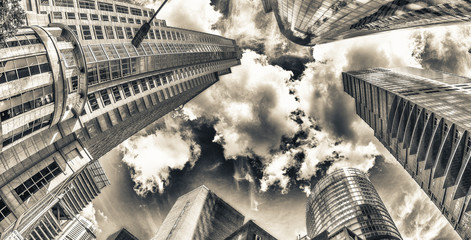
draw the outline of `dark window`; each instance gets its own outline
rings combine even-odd
[[[118,87],[116,86],[112,88],[113,98],[114,96],[115,102],[116,102],[121,100],[122,98]]]
[[[123,28],[121,27],[115,27],[116,33],[118,39],[124,39],[124,35]]]
[[[115,5],[116,11],[116,12],[120,13],[129,14],[129,10],[128,7],[115,4],[117,5]]]
[[[131,14],[134,15],[138,16],[142,16],[142,14],[141,9],[132,8],[131,6]]]
[[[111,73],[112,80],[113,79],[120,78],[121,76],[120,65],[120,61],[118,60],[113,60],[115,61],[110,61]]]
[[[53,179],[61,173],[63,172],[55,161],[46,167],[18,186],[15,191],[23,202],[30,197],[30,196],[49,183]]]
[[[95,9],[96,7],[95,8],[95,3],[94,1],[86,0],[79,0],[79,6],[80,8],[89,9]]]
[[[105,89],[106,90],[101,90],[100,93],[101,96],[104,104],[106,106],[111,104],[111,101],[108,94],[107,90]]]
[[[126,23],[126,18],[124,17],[120,17],[120,22],[125,23]]]
[[[123,77],[126,76],[130,75],[130,63],[129,59],[122,59],[121,61],[122,69],[122,73]]]
[[[118,22],[118,18],[115,16],[111,16],[111,21],[114,22]]]
[[[71,76],[72,91],[75,92],[78,88],[78,78],[77,76],[73,76],[72,78]]]
[[[76,17],[75,13],[69,12],[67,12],[66,15],[67,19],[76,19]]]
[[[132,23],[134,23],[134,19],[132,18],[128,18],[128,23],[134,24]]]
[[[127,39],[133,39],[133,34],[131,28],[127,27],[125,28],[126,34]]]
[[[139,24],[141,24],[141,20],[140,19],[136,19],[136,23]]]
[[[94,26],[94,28],[96,39],[104,39],[103,30],[102,32],[102,27],[100,26]]]
[[[88,15],[85,13],[80,13],[80,19],[83,20],[88,20]]]
[[[157,39],[161,39],[160,31],[159,30],[155,30],[155,34]]]
[[[94,93],[88,95],[88,99],[90,106],[92,110],[93,111],[99,109],[99,106]]]
[[[11,211],[7,206],[5,202],[0,197],[0,222],[8,216],[11,212]]]
[[[150,30],[149,33],[151,39],[155,39],[154,31],[152,30]]]
[[[152,78],[148,78],[149,85],[151,89],[154,88],[155,88],[155,86],[154,82]]]
[[[98,15],[96,14],[91,14],[90,17],[91,15],[91,20],[93,20],[98,21],[99,19]]]
[[[102,21],[109,21],[109,16],[107,15],[102,15]]]
[[[130,90],[128,84],[124,84],[122,85],[124,93],[124,94],[126,98],[129,97],[133,96],[132,95]]]
[[[98,6],[99,10],[113,12],[113,5],[111,4],[100,2],[98,2]]]
[[[74,7],[74,5],[73,0],[55,0],[54,3],[55,6],[70,7]]]
[[[53,12],[53,18],[56,19],[62,19],[63,17],[61,12]]]
[[[147,91],[148,89],[147,84],[145,79],[142,79],[140,80],[143,91]]]
[[[91,34],[90,27],[86,25],[82,25],[81,27],[82,31],[82,36],[83,40],[91,40],[92,38]]]
[[[134,81],[130,84],[132,84],[133,90],[135,95],[141,92],[140,91],[140,90],[138,86],[138,82],[136,81]]]

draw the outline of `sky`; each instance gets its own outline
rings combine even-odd
[[[221,77],[219,81],[184,106],[169,114],[121,144],[100,160],[111,182],[83,213],[99,226],[98,239],[104,239],[124,227],[140,239],[152,239],[173,204],[179,196],[203,184],[250,219],[279,239],[296,239],[297,234],[306,234],[305,215],[307,195],[311,186],[325,174],[341,167],[355,167],[367,172],[390,213],[404,239],[460,239],[446,220],[407,173],[375,138],[371,129],[356,115],[353,99],[343,92],[340,72],[378,67],[391,67],[412,66],[445,71],[470,77],[471,60],[468,50],[471,45],[471,27],[463,25],[412,30],[402,30],[319,45],[312,48],[299,46],[286,40],[279,31],[273,14],[264,14],[260,0],[170,0],[157,17],[166,20],[168,25],[221,35],[235,40],[243,50],[241,65],[232,68],[232,73]],[[158,1],[147,4],[154,7],[160,5]]]

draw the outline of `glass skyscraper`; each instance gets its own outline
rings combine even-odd
[[[159,228],[157,235],[152,239],[159,240],[178,240],[182,239],[205,240],[223,240],[241,227],[244,221],[244,216],[211,191],[205,186],[201,186],[178,198],[162,224]]]
[[[0,231],[5,235],[34,239],[53,239],[63,230],[64,224],[81,211],[109,182],[97,160],[120,143],[174,109],[188,101],[219,80],[220,76],[231,72],[230,67],[240,64],[241,52],[233,40],[214,35],[166,26],[165,20],[155,20],[147,37],[137,49],[131,43],[132,38],[143,22],[151,18],[152,10],[130,4],[108,0],[24,0],[20,2],[26,11],[26,26],[18,30],[17,35],[0,44]]]
[[[471,17],[471,2],[467,0],[457,0],[451,1],[439,0],[319,0],[261,0],[266,13],[273,11],[281,32],[290,40],[296,43],[309,46],[324,43],[396,29],[415,27],[421,27],[430,25],[458,23],[469,21]]]
[[[470,157],[471,149],[471,136],[469,132],[471,128],[471,79],[443,72],[406,67],[407,68],[389,69],[379,68],[343,73],[343,80],[344,90],[355,99],[357,113],[374,131],[375,135],[419,185],[443,214],[461,237],[468,240],[471,236],[471,207],[470,203],[471,171]]]
[[[308,236],[312,239],[339,239],[340,236],[357,236],[364,240],[387,239],[394,239],[398,240],[402,239],[394,223],[382,201],[366,174],[357,169],[351,168],[342,168],[334,171],[317,182],[308,198],[306,213],[306,225]]]

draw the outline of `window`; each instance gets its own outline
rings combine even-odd
[[[129,88],[128,84],[123,84],[122,87],[123,87],[124,95],[126,98],[129,97],[133,96],[132,95]]]
[[[72,91],[73,92],[75,92],[78,88],[78,78],[77,76],[73,76],[72,78],[71,76]]]
[[[143,10],[143,15],[146,17],[148,17],[148,12],[145,10]]]
[[[118,18],[115,16],[111,16],[111,21],[114,22],[118,22]]]
[[[132,84],[133,92],[134,90],[134,95],[138,94],[139,92],[140,94],[140,90],[138,84],[138,82],[136,81],[134,81],[130,84]]]
[[[146,82],[146,80],[144,79],[142,79],[140,80],[143,91],[147,91],[148,89]]]
[[[107,90],[105,89],[106,90],[101,90],[100,93],[102,99],[105,106],[110,105],[111,103],[111,101],[108,94]]]
[[[87,0],[79,0],[79,6],[80,8],[89,9],[93,9],[97,8],[95,6],[95,1]]]
[[[123,77],[126,76],[130,75],[130,63],[129,59],[122,59],[121,61],[122,71]]]
[[[88,95],[88,101],[93,112],[94,111],[96,110],[99,109],[99,106],[94,93]]]
[[[94,26],[94,30],[96,38],[97,39],[104,39],[103,30],[102,32],[102,27],[100,26]]]
[[[107,38],[108,39],[113,39],[115,38],[113,30],[114,29],[110,26],[105,26],[105,30]]]
[[[155,39],[154,31],[152,30],[150,30],[149,33],[151,39]]]
[[[141,20],[140,19],[136,19],[136,23],[139,24],[141,24]]]
[[[98,68],[100,80],[100,82],[105,82],[110,80],[110,72],[109,67],[107,62],[103,62],[105,63],[100,63],[98,64]]]
[[[149,85],[151,89],[155,88],[155,86],[154,82],[152,78],[148,78]]]
[[[93,20],[98,21],[99,19],[98,15],[96,14],[91,14],[91,20]]]
[[[74,7],[74,5],[73,0],[55,0],[54,3],[55,6],[68,7]]]
[[[53,12],[53,18],[56,19],[62,19],[63,17],[62,18],[62,13],[60,12]]]
[[[118,87],[116,86],[112,88],[112,91],[115,102],[120,101],[122,98]]]
[[[126,18],[124,17],[120,17],[120,22],[125,23],[126,23]]]
[[[5,202],[0,197],[0,221],[1,221],[7,217],[11,212],[11,211],[7,206]]]
[[[166,40],[167,38],[167,37],[165,33],[165,31],[162,31],[161,33],[162,39]]]
[[[100,2],[98,2],[98,6],[99,10],[113,12],[113,5],[111,4]]]
[[[132,18],[128,18],[128,23],[134,24],[132,23],[134,23],[134,19]]]
[[[124,39],[124,35],[123,28],[121,27],[115,27],[116,33],[118,39]]]
[[[40,0],[40,5],[47,6],[49,6],[49,0]]]
[[[102,15],[102,21],[109,21],[109,16],[107,15]]]
[[[67,12],[66,15],[67,19],[76,19],[76,17],[75,13],[69,12]]]
[[[91,30],[90,32],[90,27],[86,25],[82,25],[81,28],[82,32],[82,36],[83,40],[90,40],[92,39]]]
[[[129,14],[129,10],[128,7],[115,4],[117,5],[115,5],[116,11],[116,12],[120,13]]]
[[[80,19],[83,20],[88,20],[88,17],[86,13],[80,13]]]
[[[133,34],[131,28],[127,27],[125,28],[126,34],[127,39],[133,39]]]
[[[155,30],[155,32],[156,38],[160,40],[161,38],[160,31],[159,30]]]
[[[131,14],[134,15],[138,16],[142,16],[142,13],[140,9],[132,8],[131,6]]]
[[[55,161],[50,164],[39,172],[34,175],[30,178],[15,188],[15,191],[18,195],[23,202],[30,197],[30,196],[49,183],[53,179],[57,176],[63,172]]]
[[[119,78],[121,77],[120,62],[119,60],[113,60],[115,61],[110,61],[111,73],[112,80],[113,79]]]

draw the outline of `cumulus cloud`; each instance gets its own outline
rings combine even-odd
[[[435,28],[432,30],[428,30],[416,31],[414,35],[412,36],[414,41],[413,44],[414,50],[412,53],[415,58],[419,61],[423,68],[427,69],[440,70],[457,74],[466,75],[470,76],[471,62],[471,57],[468,51],[471,46],[471,27],[462,25],[445,28]]]
[[[134,136],[122,143],[118,148],[123,154],[123,161],[131,168],[131,177],[135,183],[134,190],[139,196],[144,196],[148,193],[163,192],[170,178],[170,172],[174,169],[182,169],[187,165],[192,166],[198,158],[200,154],[200,146],[194,142],[191,130],[189,126],[184,124],[185,119],[181,118],[178,114],[173,117],[169,116],[164,117],[164,121],[161,125],[157,125],[155,132],[148,134]]]
[[[156,18],[161,19],[165,19],[169,26],[182,28],[205,32],[219,33],[219,31],[213,30],[212,25],[216,23],[222,16],[222,14],[214,10],[210,4],[211,0],[193,0],[189,1],[183,0],[170,0],[162,9]],[[154,4],[150,4],[147,6],[156,9],[157,9],[163,1],[161,0],[154,0]]]
[[[100,216],[103,219],[101,220],[107,222],[107,217],[104,215],[102,211],[98,210],[98,211],[94,208],[93,203],[89,203],[82,211],[80,214],[80,215],[88,220],[97,228],[97,232],[99,233],[102,231],[98,223],[96,215]]]

